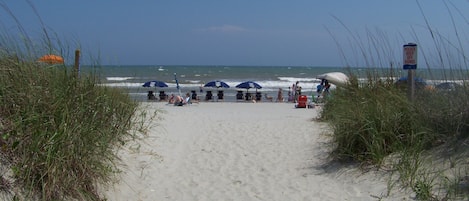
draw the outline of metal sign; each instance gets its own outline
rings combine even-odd
[[[411,43],[407,43],[409,44],[404,45],[403,58],[403,68],[404,70],[415,69],[417,68],[417,44]]]

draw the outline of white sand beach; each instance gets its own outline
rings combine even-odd
[[[151,110],[158,109],[165,111],[164,119],[159,121],[139,147],[133,145],[120,153],[124,164],[121,182],[105,192],[108,199],[115,201],[151,201],[155,200],[200,201],[243,201],[260,200],[264,201],[361,200],[412,200],[412,195],[401,192],[396,187],[392,190],[391,195],[386,198],[388,178],[379,172],[361,173],[357,168],[336,164],[329,164],[327,157],[328,145],[327,124],[312,120],[318,115],[318,108],[310,109],[295,109],[291,103],[257,103],[215,102],[195,104],[179,107],[167,105],[164,103],[150,102],[141,104]]]

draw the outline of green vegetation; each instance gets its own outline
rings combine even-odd
[[[430,144],[437,136],[431,134],[425,126],[426,122],[419,117],[418,108],[412,107],[406,96],[405,92],[396,87],[392,80],[373,80],[372,76],[369,76],[368,83],[358,85],[357,81],[352,79],[354,83],[342,88],[340,87],[335,90],[332,98],[328,100],[322,113],[322,117],[330,122],[330,124],[334,131],[334,142],[338,145],[333,153],[336,158],[343,159],[352,158],[365,163],[381,164],[385,157],[390,154],[405,147],[421,147]]]
[[[445,90],[432,88],[417,88],[414,100],[409,100],[406,86],[398,86],[393,78],[400,77],[399,70],[392,65],[399,64],[401,59],[393,56],[398,51],[394,51],[387,33],[379,31],[375,34],[368,30],[365,37],[353,35],[350,29],[340,22],[348,33],[352,34],[353,41],[349,41],[362,55],[363,63],[367,63],[372,71],[368,71],[366,81],[360,81],[350,67],[350,83],[346,86],[338,87],[327,100],[321,113],[321,119],[329,123],[332,130],[332,159],[340,161],[356,161],[364,168],[375,167],[391,171],[389,189],[398,185],[412,190],[418,200],[467,200],[469,196],[469,170],[467,164],[469,156],[468,142],[469,138],[469,87],[466,82],[469,78],[467,62],[468,57],[464,54],[462,42],[458,34],[454,19],[451,20],[456,32],[456,42],[452,42],[430,27],[425,18],[436,53],[431,54],[430,45],[423,46],[418,51],[424,56],[420,63],[427,67],[416,69],[420,75],[428,74],[430,79],[459,82],[461,86]],[[434,74],[442,74],[443,77],[436,78]],[[334,37],[336,44],[342,44]],[[364,43],[360,38],[366,38]],[[402,42],[397,47],[406,43]]]
[[[463,178],[467,177],[466,165],[468,152],[466,143],[469,129],[469,88],[461,87],[454,90],[447,90],[423,89],[417,90],[415,100],[410,101],[407,96],[406,89],[397,85],[391,80],[380,80],[379,76],[369,75],[366,83],[360,83],[352,76],[350,84],[344,87],[339,87],[333,92],[333,97],[328,99],[321,114],[321,118],[329,123],[333,132],[332,139],[334,146],[331,156],[336,160],[345,161],[353,160],[359,162],[364,167],[385,167],[397,173],[394,178],[403,186],[411,188],[419,200],[435,200],[469,196],[469,188],[465,187],[461,188]],[[387,77],[393,77],[390,73]],[[452,171],[459,174],[451,174]]]
[[[61,41],[56,34],[50,34],[41,19],[37,16],[42,27],[42,35],[36,40],[28,34],[10,10],[2,3],[2,8],[18,25],[15,35],[10,34],[11,29],[5,29],[0,38],[0,200],[106,200],[98,191],[98,187],[105,186],[116,181],[116,174],[119,173],[117,152],[119,148],[127,143],[142,138],[156,113],[148,114],[139,109],[138,105],[125,91],[101,86],[96,72],[78,75],[76,71],[66,64],[49,64],[37,61],[42,55],[54,53],[64,57],[71,58],[69,51],[80,45],[68,45]],[[32,5],[33,12],[37,12]]]
[[[0,182],[0,189],[6,196],[16,200],[66,200],[70,199],[87,200],[102,200],[97,191],[97,185],[104,184],[112,181],[114,175],[118,170],[115,165],[117,159],[116,148],[137,137],[139,132],[129,132],[133,129],[145,129],[145,124],[135,119],[138,104],[120,90],[98,86],[98,80],[92,75],[82,75],[79,79],[73,70],[61,64],[53,66],[32,61],[23,61],[12,55],[3,55],[0,60],[0,156],[2,163]]]

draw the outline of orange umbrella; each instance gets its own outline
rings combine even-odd
[[[62,64],[64,63],[64,59],[60,56],[54,55],[45,55],[38,59],[40,60],[37,61],[46,63],[51,64]]]

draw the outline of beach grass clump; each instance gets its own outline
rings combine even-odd
[[[364,82],[356,81],[354,73],[349,73],[352,79],[349,85],[338,87],[326,102],[320,117],[331,125],[333,146],[331,155],[333,159],[341,160],[350,159],[365,165],[377,166],[391,171],[392,187],[397,183],[413,191],[417,200],[469,200],[469,171],[467,171],[469,154],[467,147],[469,139],[469,114],[468,61],[464,46],[467,42],[461,34],[460,28],[467,25],[466,17],[452,2],[444,1],[442,5],[446,8],[450,17],[448,24],[452,25],[452,29],[439,30],[431,25],[419,1],[415,1],[425,23],[423,27],[428,33],[428,39],[416,26],[404,33],[400,32],[396,35],[405,36],[394,40],[390,31],[379,30],[375,33],[367,29],[364,36],[353,31],[338,19],[339,22],[351,36],[345,43],[332,36],[338,46],[347,66],[354,66],[349,63],[356,59],[359,66],[372,68]],[[430,83],[425,87],[418,87],[413,98],[409,96],[406,86],[399,86],[390,78],[401,77],[400,69],[393,66],[402,66],[402,49],[394,49],[402,46],[396,44],[407,44],[409,39],[419,44],[419,67],[414,72]],[[346,57],[342,44],[351,44],[353,58]],[[448,82],[457,87],[437,88],[443,82]],[[462,19],[463,25],[458,25],[458,15]],[[378,70],[390,71],[379,74],[374,73]],[[409,37],[406,33],[412,33]]]
[[[408,100],[406,93],[391,80],[385,80],[377,79],[370,75],[365,83],[359,83],[352,75],[351,84],[344,87],[339,87],[334,91],[333,96],[326,103],[321,115],[325,119],[329,122],[333,130],[333,141],[335,145],[333,156],[338,159],[353,159],[366,164],[380,164],[387,155],[403,149],[403,147],[419,147],[427,145],[434,141],[437,136],[430,132],[425,126],[426,122],[421,118],[418,108]]]
[[[467,101],[469,98],[469,89],[465,86],[460,86],[462,87],[451,90],[436,91],[433,93],[428,93],[426,96],[422,97],[418,103],[420,107],[418,107],[420,114],[425,121],[432,122],[429,126],[435,132],[439,133],[443,136],[442,140],[451,140],[452,138],[459,139],[464,139],[469,137],[469,102]]]
[[[42,64],[34,61],[24,61],[12,56],[1,56],[0,61],[0,155],[2,161],[2,169],[7,169],[0,175],[3,193],[11,195],[11,199],[22,200],[102,200],[97,190],[97,185],[110,182],[117,171],[115,164],[117,159],[115,148],[134,138],[137,134],[129,131],[135,123],[131,120],[139,105],[127,95],[118,89],[99,86],[95,75],[78,75],[63,64],[53,65]]]
[[[332,158],[336,160],[358,161],[362,167],[381,167],[386,164],[386,169],[396,171],[400,184],[413,190],[419,200],[437,200],[441,198],[467,197],[469,191],[455,182],[447,186],[450,177],[452,181],[464,181],[468,174],[456,175],[447,174],[459,168],[467,168],[467,146],[469,126],[469,89],[463,85],[459,88],[454,90],[439,90],[431,87],[425,88],[416,88],[414,99],[409,98],[407,88],[399,85],[391,79],[393,75],[379,76],[374,76],[370,74],[365,82],[359,83],[355,76],[351,75],[350,84],[336,88],[327,100],[321,113],[321,118],[330,124],[332,131],[332,142],[334,146],[331,153]]]

